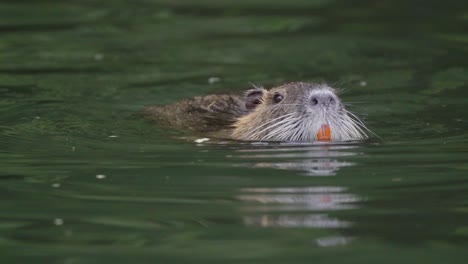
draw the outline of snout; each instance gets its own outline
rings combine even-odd
[[[330,107],[334,107],[338,105],[338,99],[335,94],[331,91],[327,90],[318,90],[320,91],[315,91],[311,94],[310,99],[309,105],[312,107],[324,107],[328,108]]]

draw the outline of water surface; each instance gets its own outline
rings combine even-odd
[[[468,134],[467,111],[468,95],[468,5],[463,1],[346,1],[342,0],[246,1],[73,1],[1,1],[0,6],[0,162],[1,166],[0,261],[7,263],[151,263],[164,262],[229,263],[366,263],[466,263],[468,238]],[[159,127],[134,116],[145,105],[171,103],[183,98],[210,93],[241,92],[255,83],[270,87],[289,81],[326,82],[345,91],[340,95],[381,139],[332,145],[300,144],[255,144],[214,140],[201,144],[194,143],[191,135]]]

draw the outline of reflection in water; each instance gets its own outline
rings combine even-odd
[[[280,188],[242,188],[237,198],[238,199],[249,204],[241,207],[242,211],[250,213],[254,212],[260,214],[250,215],[244,215],[243,220],[244,224],[248,226],[267,227],[298,228],[308,228],[331,229],[347,228],[352,226],[352,222],[338,219],[339,218],[329,216],[325,211],[348,210],[357,208],[356,203],[363,200],[359,196],[347,192],[347,188],[336,186],[324,186],[320,187]],[[339,236],[324,237],[316,239],[317,245],[324,247],[344,245],[353,240],[354,238]]]
[[[303,171],[306,176],[334,176],[340,168],[354,165],[352,162],[340,161],[334,158],[340,157],[353,156],[358,155],[358,153],[349,151],[357,147],[356,146],[350,145],[327,145],[319,144],[300,148],[294,147],[263,149],[254,149],[240,150],[243,154],[238,157],[253,160],[258,159],[269,160],[266,162],[257,162],[250,166],[260,168],[271,168],[287,170]],[[271,161],[268,159],[281,159],[281,161]],[[289,159],[289,161],[284,161],[285,159]]]
[[[345,245],[349,243],[356,238],[351,237],[337,236],[333,236],[331,237],[325,237],[316,239],[316,243],[320,246],[323,247],[329,247],[334,246]]]
[[[260,167],[273,168],[287,170],[294,170],[305,171],[304,175],[311,176],[334,176],[338,170],[342,167],[348,166],[352,166],[353,163],[344,162],[340,162],[336,160],[324,159],[319,159],[315,160],[308,160],[292,162],[286,162],[264,163],[258,163],[253,167]]]
[[[336,228],[349,227],[350,223],[345,221],[341,221],[335,218],[331,218],[326,215],[320,214],[311,214],[309,215],[266,215],[256,216],[252,217],[248,216],[244,218],[244,223],[250,226],[273,227],[284,227],[288,228],[293,227],[300,227],[323,228]]]
[[[361,200],[360,198],[353,194],[345,193],[346,189],[342,187],[308,187],[304,188],[249,188],[241,189],[242,194],[237,197],[239,200],[260,203],[260,206],[248,207],[244,208],[245,210],[254,211],[296,211],[311,210],[315,211],[320,210],[343,210],[356,208],[354,203]]]
[[[248,226],[267,227],[298,228],[339,229],[352,227],[353,223],[330,215],[326,212],[356,209],[363,199],[357,195],[349,192],[346,187],[338,186],[312,186],[308,187],[250,188],[241,188],[236,198],[244,202],[240,210],[247,214],[243,216],[243,223]],[[257,149],[241,150],[241,158],[262,161],[254,163],[250,166],[257,168],[270,168],[286,170],[301,171],[306,175],[321,176],[328,176],[335,175],[343,167],[355,165],[350,162],[337,160],[346,157],[358,155],[359,153],[349,151],[357,147],[350,145],[313,145],[305,147],[293,147],[269,149]],[[326,237],[316,238],[315,242],[318,246],[325,247],[344,245],[348,244],[353,238],[334,234]]]

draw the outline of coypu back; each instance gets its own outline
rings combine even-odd
[[[223,94],[221,95],[213,95],[199,96],[187,99],[168,105],[146,107],[143,111],[144,117],[163,125],[185,130],[189,130],[195,132],[215,132],[230,129],[232,124],[240,117],[248,113],[244,102],[240,96]]]

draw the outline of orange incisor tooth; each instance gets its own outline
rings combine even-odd
[[[317,134],[317,140],[320,141],[331,141],[331,133],[330,126],[328,125],[322,125],[322,126],[319,130]]]

